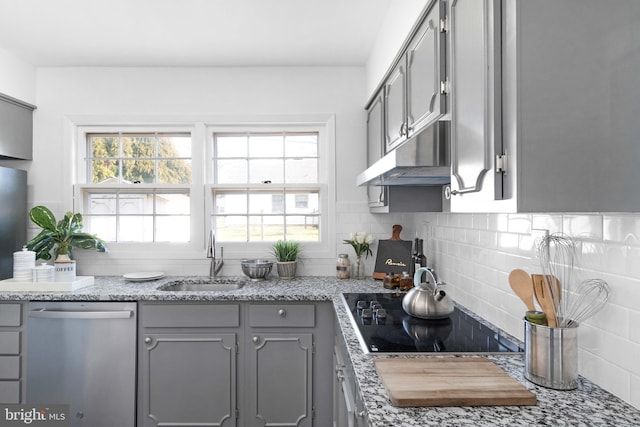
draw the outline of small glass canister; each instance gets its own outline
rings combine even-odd
[[[408,272],[403,272],[401,277],[400,280],[400,291],[407,291],[414,287],[414,284],[413,279],[409,274]]]
[[[398,285],[398,283],[394,281],[394,277],[393,273],[390,272],[384,277],[383,282],[383,287],[386,289],[395,289]]]
[[[337,259],[336,268],[336,277],[340,279],[348,279],[350,276],[349,268],[350,270],[350,263],[349,259],[348,254],[339,254]]]

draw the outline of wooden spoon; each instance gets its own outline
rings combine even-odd
[[[532,279],[534,294],[542,310],[545,314],[547,318],[548,327],[557,327],[557,321],[555,313],[555,306],[553,297],[550,293],[544,280],[544,275],[536,274],[532,275]]]
[[[515,294],[519,296],[526,306],[529,311],[535,311],[533,296],[534,296],[534,290],[531,278],[526,271],[519,269],[514,269],[509,275],[509,283]]]

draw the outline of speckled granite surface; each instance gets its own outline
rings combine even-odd
[[[523,356],[486,356],[536,394],[538,401],[536,406],[451,407],[445,408],[399,408],[391,406],[384,388],[375,372],[373,361],[375,357],[416,357],[371,355],[363,353],[340,295],[346,292],[383,292],[380,282],[372,281],[339,280],[333,277],[303,277],[288,281],[271,280],[263,282],[248,282],[241,290],[210,292],[172,292],[158,291],[159,287],[171,281],[182,279],[170,277],[148,282],[126,282],[120,277],[95,277],[95,285],[70,292],[0,292],[0,300],[8,301],[49,300],[84,301],[190,300],[299,301],[333,301],[334,306],[356,375],[356,379],[363,396],[371,427],[450,426],[640,426],[640,412],[587,380],[580,377],[578,390],[569,391],[556,391],[537,386],[523,379]]]

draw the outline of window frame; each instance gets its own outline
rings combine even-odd
[[[63,133],[65,138],[73,143],[65,146],[62,168],[66,166],[64,181],[69,183],[69,191],[64,191],[61,209],[83,213],[82,191],[93,184],[86,184],[86,134],[112,132],[192,132],[192,184],[185,186],[190,189],[191,211],[191,234],[189,243],[178,243],[160,242],[156,243],[124,242],[109,244],[109,258],[113,260],[146,260],[157,265],[163,260],[175,259],[194,260],[206,259],[206,247],[213,204],[212,194],[211,171],[212,166],[213,131],[235,132],[258,129],[269,131],[310,131],[314,129],[319,133],[319,185],[321,211],[319,217],[321,239],[317,242],[303,242],[303,258],[335,258],[336,185],[335,154],[336,149],[335,130],[335,114],[234,115],[152,116],[74,115],[65,117]],[[250,257],[271,257],[271,242],[227,242],[222,245],[226,259],[240,259]],[[136,188],[143,185],[166,189],[163,185],[136,184]]]
[[[212,223],[214,203],[213,193],[214,189],[227,190],[240,190],[249,189],[264,190],[270,188],[279,189],[283,188],[292,190],[301,189],[317,188],[319,192],[320,211],[318,215],[319,231],[319,241],[302,241],[303,253],[300,257],[317,258],[333,256],[331,248],[335,246],[335,229],[329,225],[335,223],[335,202],[330,202],[336,200],[335,187],[335,128],[333,115],[327,121],[319,122],[258,123],[247,123],[228,125],[209,125],[206,129],[207,140],[205,153],[206,157],[205,174],[207,181],[205,185],[205,194],[212,196],[206,198],[206,210],[205,217],[208,222],[207,227]],[[215,132],[224,134],[245,132],[266,133],[280,132],[284,130],[293,133],[318,132],[318,183],[294,184],[277,183],[267,184],[215,184],[213,154]],[[233,258],[245,258],[249,256],[271,257],[273,241],[254,241],[250,242],[224,242],[225,254]],[[251,246],[251,252],[247,251],[247,246]]]

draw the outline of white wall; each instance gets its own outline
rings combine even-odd
[[[29,180],[34,190],[31,204],[45,204],[58,214],[72,209],[68,152],[73,141],[65,133],[65,123],[69,117],[100,115],[125,117],[130,116],[218,116],[237,117],[285,114],[335,114],[336,140],[336,202],[339,214],[341,210],[366,212],[365,189],[354,187],[355,176],[365,168],[365,156],[364,69],[360,67],[296,68],[270,68],[40,68],[37,72],[37,100],[38,112],[34,124],[34,158],[29,170]],[[153,268],[153,260],[132,260],[130,265],[108,264],[109,255],[77,251],[81,274],[119,274],[132,268]],[[204,274],[207,270],[206,259],[165,263],[162,267],[165,272],[177,274]],[[331,275],[335,270],[335,254],[329,258],[309,261],[302,266],[303,274]],[[239,265],[233,267],[230,262],[225,268],[226,274],[239,273]],[[338,239],[338,250],[344,248]],[[338,231],[346,234],[355,230]]]
[[[4,49],[0,48],[0,93],[2,93],[21,100],[31,104],[35,104],[36,96],[36,68]]]
[[[518,338],[523,339],[523,317],[526,307],[512,292],[508,283],[508,274],[512,269],[523,268],[531,273],[538,273],[542,271],[538,260],[533,258],[535,244],[531,229],[547,229],[551,232],[563,232],[577,239],[580,244],[584,278],[604,278],[612,289],[611,298],[602,312],[579,327],[579,373],[640,409],[640,366],[637,362],[640,348],[640,214],[572,214],[421,214],[416,227],[427,236],[428,261],[448,284],[452,298]]]
[[[367,61],[366,68],[366,90],[367,98],[373,95],[373,92],[381,81],[400,49],[402,45],[408,37],[411,30],[420,14],[426,6],[432,0],[392,0],[384,21],[379,30],[374,47]]]

